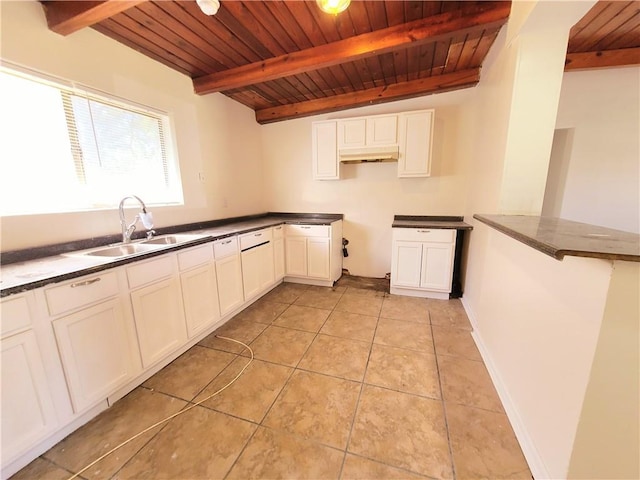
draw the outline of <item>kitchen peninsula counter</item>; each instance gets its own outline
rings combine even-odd
[[[640,262],[640,235],[632,233],[584,223],[577,222],[551,217],[516,215],[497,215],[475,214],[473,218],[541,252],[560,260],[566,255],[573,256]]]

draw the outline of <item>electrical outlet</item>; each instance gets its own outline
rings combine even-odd
[[[206,182],[205,181],[205,176],[203,172],[199,172],[198,175],[198,180],[202,183]]]

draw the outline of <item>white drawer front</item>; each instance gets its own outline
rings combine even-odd
[[[285,226],[286,234],[288,236],[296,236],[319,237],[330,237],[330,226],[326,225],[296,225],[289,224]]]
[[[240,236],[240,250],[245,250],[252,247],[272,240],[272,234],[271,229],[264,229],[257,231],[248,233]]]
[[[272,228],[273,239],[278,239],[283,238],[284,234],[284,225],[279,225]]]
[[[145,284],[160,280],[164,278],[172,276],[174,272],[172,256],[168,254],[166,255],[149,261],[137,263],[127,268],[127,275],[130,289],[136,288]]]
[[[178,260],[180,271],[211,262],[213,259],[213,252],[212,245],[209,243],[204,245],[178,252]]]
[[[393,239],[401,241],[410,241],[433,242],[453,243],[455,239],[456,230],[452,229],[431,229],[409,228],[393,228]]]
[[[118,295],[119,290],[116,273],[112,272],[101,272],[97,274],[76,279],[73,281],[63,285],[46,289],[45,294],[50,315],[55,315],[81,307],[92,303]]]
[[[17,295],[5,299],[0,302],[0,318],[1,336],[3,337],[10,333],[30,326],[32,322],[27,300],[24,295],[19,296]]]
[[[224,257],[238,253],[238,245],[237,236],[234,236],[219,240],[214,242],[214,254],[216,259],[224,258]]]

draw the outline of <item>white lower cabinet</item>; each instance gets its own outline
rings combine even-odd
[[[180,281],[188,334],[189,338],[205,330],[220,319],[218,292],[212,244],[207,244],[177,253],[180,272]]]
[[[262,288],[261,276],[262,262],[262,253],[260,249],[261,247],[250,249],[241,253],[242,273],[243,282],[244,300],[247,301],[258,295]]]
[[[342,273],[342,221],[338,220],[328,225],[306,225],[290,224],[285,227],[285,281],[305,283],[323,286],[332,286],[335,281],[339,279]]]
[[[240,307],[244,302],[242,278],[242,272],[237,237],[231,237],[214,242],[214,248],[215,264],[220,312],[222,316]]]
[[[267,228],[239,236],[240,243],[244,297],[245,302],[251,300],[271,287],[275,281],[275,269],[274,256],[273,235],[272,228]]]
[[[455,230],[437,229],[407,229],[399,228],[393,230],[392,252],[391,285],[390,293],[395,294],[435,298],[448,299],[451,291],[455,248]]]
[[[152,365],[183,345],[188,340],[180,288],[180,284],[177,278],[173,277],[151,284],[131,292],[131,299],[135,320],[143,366],[146,368]]]
[[[42,360],[34,332],[28,329],[27,331],[1,339],[1,375],[2,379],[1,402],[1,434],[3,466],[25,452],[35,444],[49,435],[57,426],[57,419]]]
[[[75,412],[80,412],[102,400],[135,375],[138,371],[134,347],[129,330],[129,321],[125,316],[122,302],[118,297],[53,321],[53,326],[73,406]]]
[[[284,278],[285,274],[285,254],[284,231],[284,225],[280,225],[273,228],[273,243],[274,265],[274,271],[275,281],[278,282]]]

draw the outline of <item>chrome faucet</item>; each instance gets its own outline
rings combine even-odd
[[[122,239],[123,243],[131,243],[131,237],[136,228],[136,224],[138,220],[141,220],[144,226],[149,230],[153,228],[153,225],[151,213],[147,211],[144,202],[138,197],[134,195],[127,196],[122,199],[119,205],[119,214],[122,233]],[[124,213],[124,204],[127,199],[134,199],[138,201],[142,207],[142,211],[136,215],[131,224],[127,225]]]

